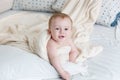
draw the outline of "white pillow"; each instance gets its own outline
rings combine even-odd
[[[11,9],[12,8],[13,0],[1,0],[0,3],[0,7],[1,5],[0,9],[0,13]]]
[[[53,12],[55,11],[51,8],[53,3],[56,1],[54,0],[15,0],[13,5],[13,9],[27,10],[41,11],[52,12]]]
[[[118,0],[103,0],[101,8],[100,13],[96,22],[98,24],[99,24],[110,27],[112,22],[114,21],[118,12],[120,12],[120,1]]]
[[[55,78],[59,76],[58,75],[55,69],[47,62],[43,60],[37,56],[31,53],[29,53],[20,49],[13,47],[5,45],[7,46],[4,46],[0,45],[0,80],[28,80],[26,79],[31,80],[39,80],[51,78]]]

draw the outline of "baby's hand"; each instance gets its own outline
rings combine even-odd
[[[61,75],[62,78],[66,80],[70,80],[70,74],[66,71],[64,71]]]

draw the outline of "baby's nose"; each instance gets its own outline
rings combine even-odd
[[[64,30],[61,29],[60,32],[61,34],[64,33]]]

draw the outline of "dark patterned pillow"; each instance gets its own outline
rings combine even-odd
[[[52,5],[52,9],[53,9],[58,12],[61,12],[65,5],[69,0],[56,0],[54,4]]]
[[[53,12],[55,11],[51,8],[53,3],[55,3],[56,0],[15,0],[13,5],[13,9],[24,10],[29,10],[40,11]]]
[[[103,0],[101,8],[100,13],[96,22],[97,24],[100,24],[104,26],[110,27],[114,25],[112,24],[114,21],[116,17],[116,15],[120,12],[120,1],[119,0],[109,0],[109,1],[108,0]],[[111,24],[112,24],[112,25]]]

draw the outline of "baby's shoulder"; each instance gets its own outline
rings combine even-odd
[[[54,40],[53,39],[49,39],[48,42],[48,44],[53,44],[51,45],[55,44],[54,45],[56,44]]]
[[[57,46],[55,42],[55,40],[54,42],[51,38],[49,41],[48,39],[47,47],[51,47],[52,48],[56,46]]]

